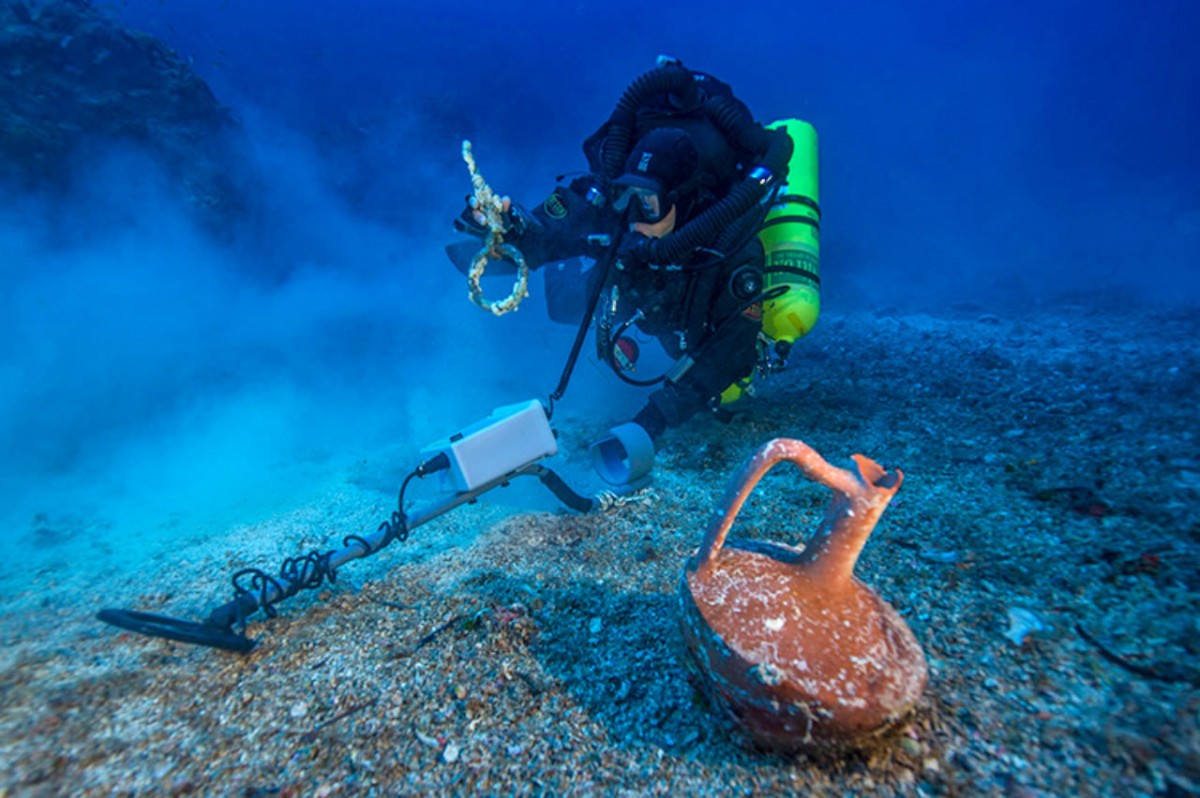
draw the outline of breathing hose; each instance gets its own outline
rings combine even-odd
[[[609,127],[602,148],[601,178],[606,182],[610,182],[620,175],[633,146],[638,110],[651,96],[675,93],[681,100],[684,107],[691,107],[697,104],[699,91],[691,71],[676,62],[652,69],[638,77],[624,92],[609,120]]]
[[[790,137],[785,133],[759,129],[765,136],[769,135],[769,145],[760,166],[753,169],[727,196],[676,231],[664,237],[645,241],[645,260],[654,263],[678,263],[693,251],[718,237],[724,229],[733,224],[764,198],[778,178],[785,175],[793,147]]]

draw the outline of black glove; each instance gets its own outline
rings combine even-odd
[[[530,227],[538,224],[528,211],[520,204],[512,202],[509,210],[504,213],[502,218],[505,230],[505,240],[510,243],[515,243],[521,239]]]
[[[655,403],[651,401],[644,406],[633,419],[633,423],[637,424],[643,428],[653,441],[657,440],[669,426],[667,418]]]

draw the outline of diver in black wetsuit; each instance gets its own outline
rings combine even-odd
[[[531,268],[582,255],[602,264],[585,275],[591,289],[603,291],[596,317],[598,349],[622,379],[637,384],[662,383],[633,421],[653,439],[706,408],[717,406],[722,392],[752,375],[757,361],[763,294],[763,249],[756,235],[766,209],[764,199],[784,179],[793,144],[786,133],[762,128],[725,83],[669,60],[636,80],[625,93],[610,119],[583,144],[591,172],[560,183],[545,201],[529,212],[505,199],[506,242],[520,249]],[[676,363],[660,381],[638,381],[623,375],[637,351],[621,334],[631,324],[657,338]],[[481,215],[469,206],[455,225],[461,230],[482,235]]]

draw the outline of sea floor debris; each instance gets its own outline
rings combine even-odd
[[[702,420],[666,437],[657,468],[656,500],[592,516],[522,511],[482,502],[424,527],[408,542],[342,573],[334,587],[283,606],[279,619],[250,626],[260,648],[245,657],[121,634],[92,620],[94,610],[112,603],[183,616],[227,599],[231,566],[266,561],[372,526],[395,498],[347,474],[316,501],[251,527],[199,530],[177,517],[156,557],[129,565],[99,520],[67,545],[3,553],[25,567],[0,573],[0,795],[348,795],[449,794],[558,795],[1195,795],[1200,784],[1200,694],[1194,681],[1150,678],[1160,664],[1196,662],[1200,611],[1200,470],[1194,409],[1200,401],[1200,354],[1176,342],[1200,340],[1197,314],[1080,307],[1002,319],[965,310],[941,316],[827,313],[786,372],[763,384],[756,410],[726,425]],[[860,575],[898,608],[927,652],[931,679],[913,717],[888,744],[831,761],[760,754],[737,743],[686,676],[674,604],[680,566],[696,547],[695,533],[731,472],[763,439],[800,436],[821,452],[866,451],[886,467],[903,466],[907,480],[859,562]],[[763,491],[738,516],[743,537],[791,529],[797,541],[824,513],[825,491]],[[582,439],[603,433],[611,419],[571,419],[565,403],[555,420]],[[1080,512],[1056,487],[1085,487],[1104,503],[1104,513]],[[1009,608],[1034,613],[1041,629],[1013,636]]]

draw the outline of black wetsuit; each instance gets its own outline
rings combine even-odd
[[[648,264],[622,251],[609,271],[609,284],[617,288],[621,322],[639,309],[645,317],[636,326],[656,338],[673,358],[688,356],[695,361],[677,380],[664,382],[650,397],[649,403],[634,419],[654,437],[712,405],[715,398],[730,385],[751,375],[758,357],[757,342],[761,326],[761,304],[746,302],[753,297],[735,290],[733,277],[752,270],[760,287],[764,258],[762,246],[748,224],[739,223],[749,235],[741,235],[737,250],[720,258],[707,249],[695,251],[680,264]],[[622,219],[612,211],[589,200],[586,192],[595,184],[589,177],[582,177],[560,186],[526,217],[527,224],[516,242],[531,267],[582,255],[601,260],[609,254],[589,236],[600,233],[627,244],[641,235],[630,232],[621,233]],[[757,222],[757,208],[748,223]]]
[[[543,203],[529,212],[514,208],[518,223],[505,240],[521,249],[530,268],[583,255],[601,262],[613,256],[607,282],[619,291],[619,323],[641,310],[640,330],[657,338],[681,366],[653,394],[634,420],[654,437],[710,406],[727,387],[752,375],[758,356],[757,342],[761,327],[761,302],[754,302],[763,285],[764,252],[756,236],[770,180],[759,180],[756,165],[767,165],[776,182],[785,176],[792,145],[786,134],[764,130],[726,84],[706,74],[669,64],[644,75],[630,85],[613,115],[583,144],[591,173],[560,184]],[[656,128],[682,128],[695,145],[699,164],[685,190],[676,191],[675,231],[664,238],[651,240],[625,229],[628,222],[612,208],[605,188],[629,152],[629,146]],[[603,235],[616,244],[616,255],[598,241]],[[654,262],[663,256],[675,259],[670,263]]]

